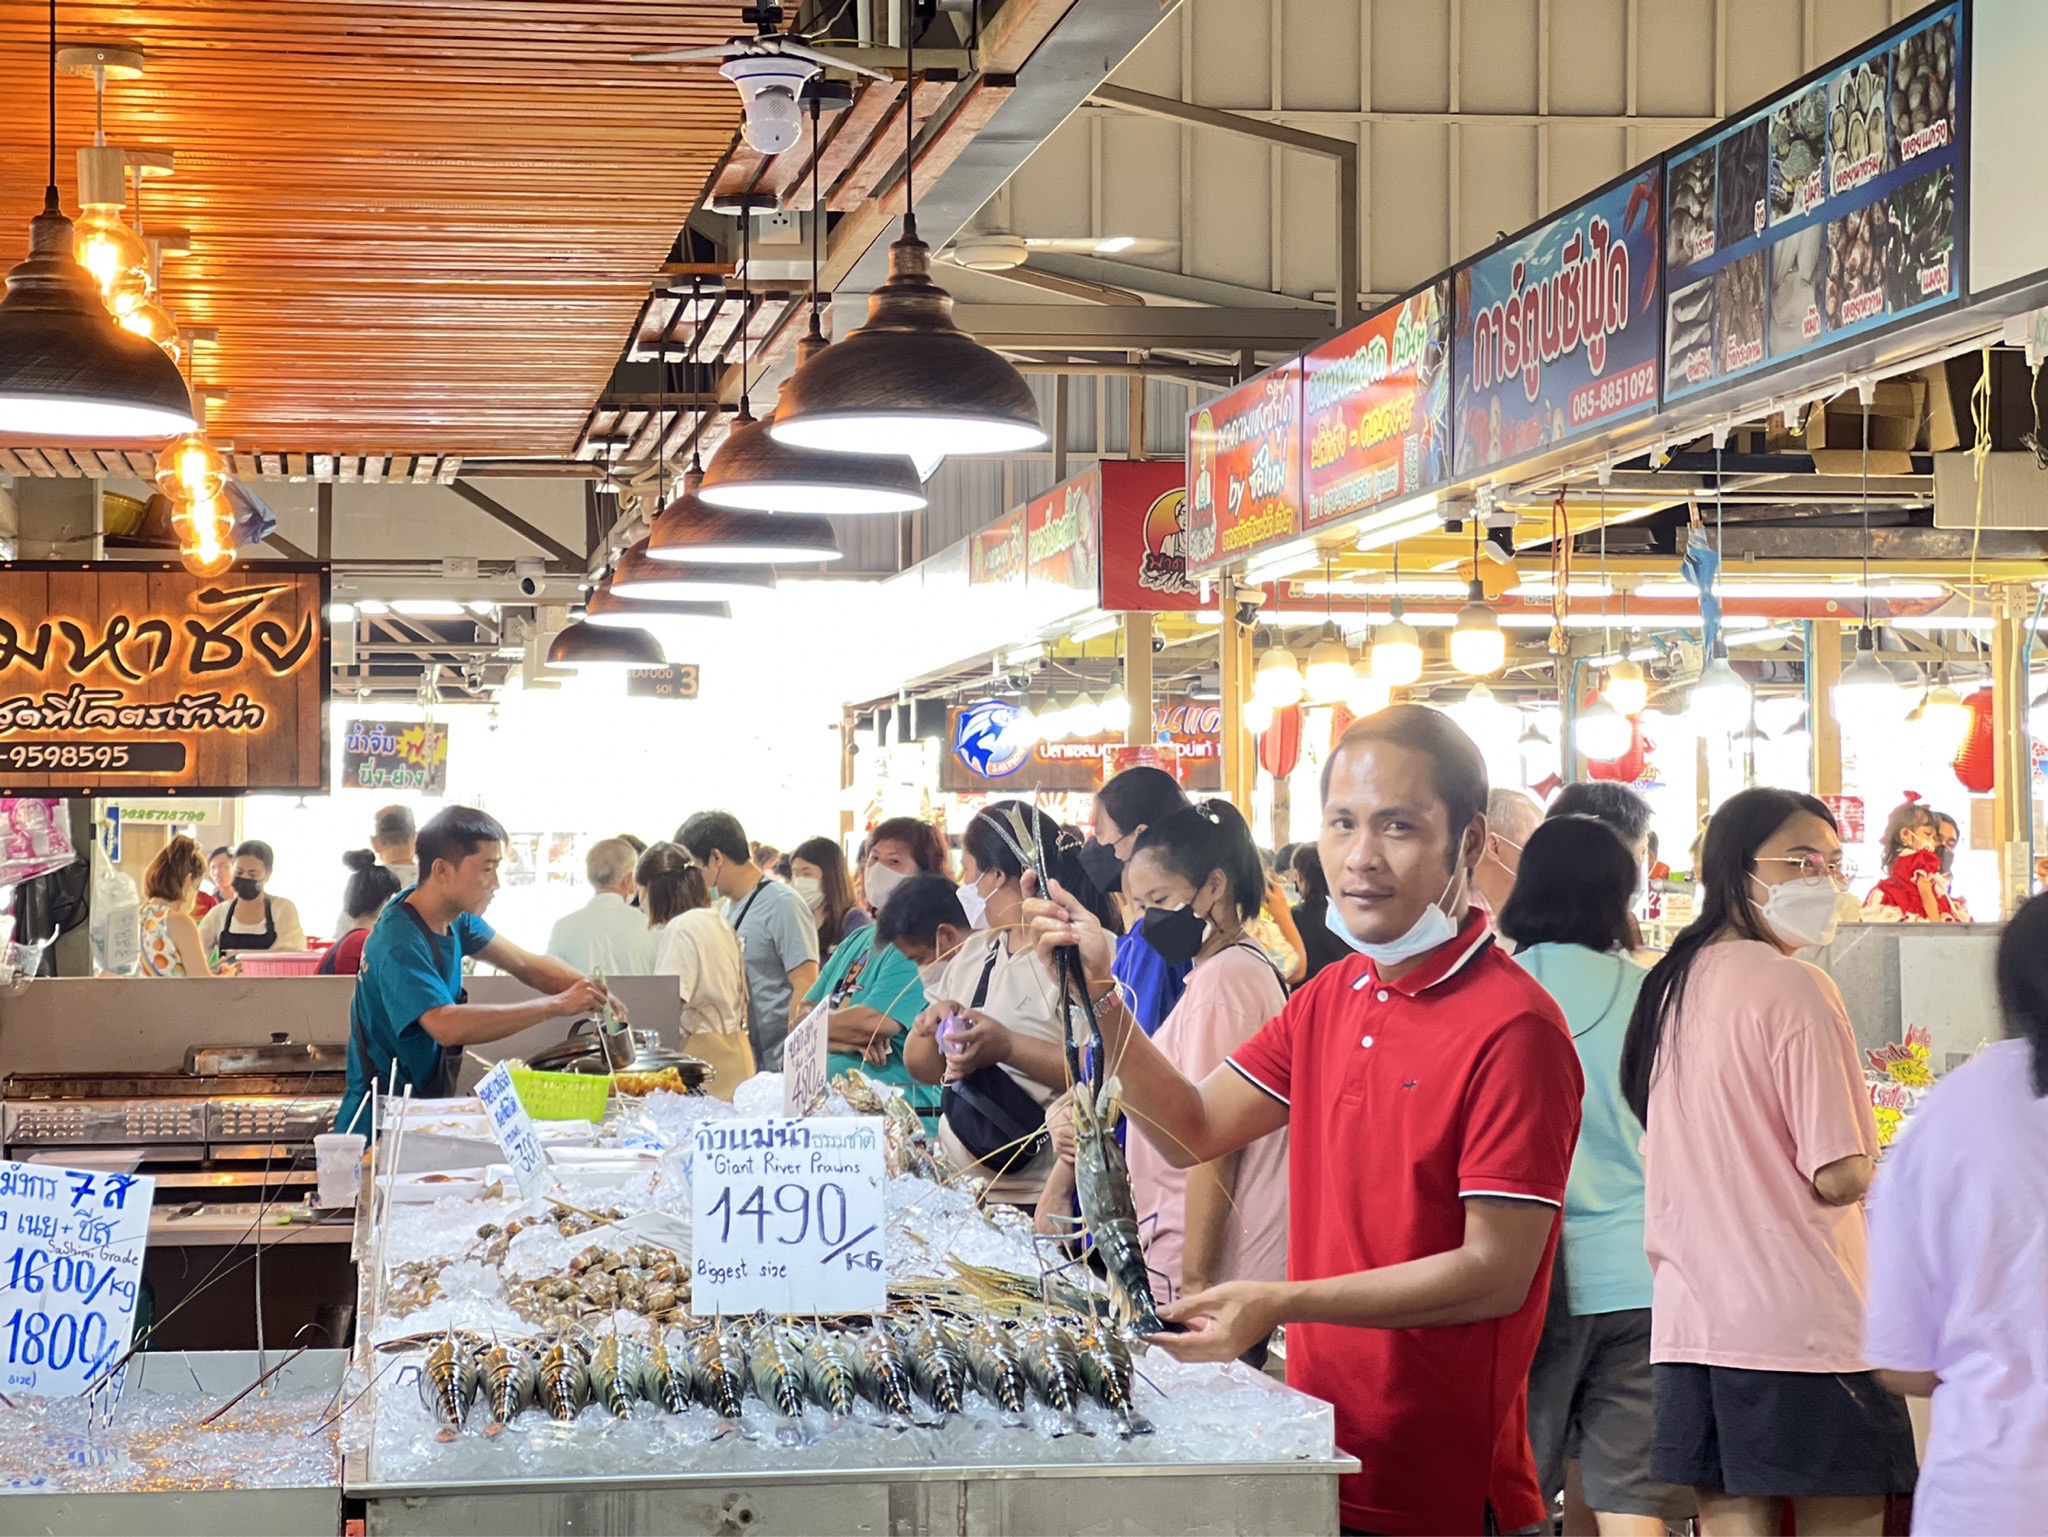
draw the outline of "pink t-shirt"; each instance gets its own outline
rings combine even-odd
[[[1284,1008],[1286,996],[1270,962],[1248,942],[1228,947],[1192,968],[1182,996],[1152,1040],[1185,1076],[1198,1084]],[[1287,1133],[1283,1128],[1247,1146],[1239,1156],[1221,1258],[1211,1281],[1286,1279],[1288,1187]],[[1172,1167],[1142,1134],[1130,1136],[1127,1150],[1134,1195],[1149,1266],[1177,1292],[1181,1289],[1187,1171]]]
[[[1913,1117],[1881,1167],[1871,1199],[1872,1271],[1866,1353],[1874,1366],[1937,1373],[1930,1434],[1912,1504],[1914,1534],[2020,1533],[2042,1531],[2048,1506],[2048,1307],[2043,1306],[2042,1281],[2048,1270],[2048,1101],[2033,1094],[2031,1048],[2025,1040],[2003,1040],[1944,1078]]]
[[[1855,1039],[1839,993],[1826,974],[1759,941],[1709,944],[1694,962],[1679,1015],[1667,1025],[1652,1084],[1645,1138],[1646,1248],[1653,1272],[1652,1359],[1758,1370],[1843,1372],[1862,1371],[1863,1302],[1868,1268],[1866,1221],[1862,1206],[1830,1207],[1811,1188],[1815,1171],[1846,1156],[1877,1154],[1875,1118],[1861,1075]]]

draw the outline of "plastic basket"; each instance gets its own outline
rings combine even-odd
[[[508,1073],[522,1105],[530,1117],[536,1120],[583,1120],[595,1122],[602,1120],[611,1088],[610,1076],[540,1071],[527,1068],[511,1068]]]
[[[325,950],[291,951],[245,951],[226,952],[236,960],[242,977],[257,977],[310,976],[316,974],[325,954]]]

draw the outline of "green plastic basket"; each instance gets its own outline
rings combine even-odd
[[[611,1079],[606,1075],[538,1071],[528,1068],[511,1068],[509,1075],[522,1105],[530,1117],[536,1120],[584,1120],[595,1122],[602,1120],[611,1088]]]

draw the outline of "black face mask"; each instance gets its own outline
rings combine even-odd
[[[1117,892],[1121,888],[1122,874],[1122,861],[1117,854],[1113,845],[1091,840],[1080,849],[1077,857],[1082,869],[1100,893],[1109,894]]]
[[[256,879],[247,877],[234,877],[232,884],[236,895],[243,900],[254,900],[262,894],[263,888],[262,882]]]
[[[1181,965],[1192,961],[1206,939],[1207,923],[1189,906],[1174,909],[1152,908],[1146,910],[1141,925],[1142,937],[1168,965]]]

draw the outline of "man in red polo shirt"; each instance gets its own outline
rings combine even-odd
[[[1289,1384],[1334,1404],[1337,1445],[1364,1465],[1340,1485],[1344,1528],[1389,1533],[1513,1532],[1545,1522],[1526,1431],[1526,1378],[1542,1324],[1559,1217],[1579,1121],[1584,1080],[1563,1019],[1549,995],[1495,946],[1482,911],[1469,903],[1473,868],[1485,850],[1487,779],[1479,751],[1445,714],[1397,704],[1350,727],[1325,769],[1320,856],[1330,885],[1330,929],[1357,954],[1322,971],[1252,1040],[1198,1086],[1182,1076],[1109,997],[1098,1012],[1134,1127],[1180,1167],[1218,1159],[1285,1125],[1290,1133],[1290,1250],[1287,1282],[1227,1282],[1161,1311],[1188,1329],[1155,1342],[1183,1360],[1231,1360],[1287,1324]],[[1108,985],[1111,951],[1099,928],[1056,890],[1059,902],[1034,904],[1046,945],[1077,943],[1090,979]]]

